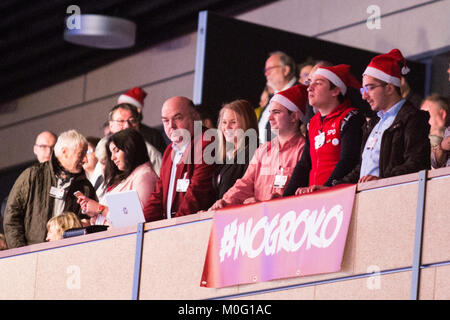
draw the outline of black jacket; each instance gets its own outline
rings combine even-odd
[[[429,113],[415,108],[409,101],[406,101],[401,108],[392,124],[383,134],[381,142],[379,164],[380,174],[380,178],[383,178],[402,175],[417,172],[424,169],[430,169],[430,143],[428,138],[430,127],[428,123],[429,117]],[[362,157],[366,142],[371,132],[380,119],[379,117],[374,117],[363,130],[363,141],[360,154],[360,163],[347,175],[340,181],[336,181],[332,184],[347,183],[355,183],[359,181]]]

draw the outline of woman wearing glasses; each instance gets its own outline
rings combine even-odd
[[[107,160],[105,170],[105,182],[108,193],[113,193],[133,190],[137,191],[144,213],[146,212],[147,207],[150,196],[154,189],[157,180],[157,176],[150,163],[144,140],[140,133],[131,128],[129,128],[118,132],[109,137],[106,144]],[[100,224],[104,224],[108,214],[108,207],[81,194],[78,201],[85,213],[92,217],[91,223]]]

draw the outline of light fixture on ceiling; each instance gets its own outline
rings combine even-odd
[[[108,49],[116,49],[132,47],[135,43],[136,25],[134,22],[122,18],[90,14],[81,14],[76,17],[78,20],[76,24],[71,26],[66,19],[66,26],[64,32],[64,39],[69,42],[76,44],[95,48]]]

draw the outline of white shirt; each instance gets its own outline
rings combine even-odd
[[[167,207],[167,218],[170,219],[171,217],[171,210],[174,188],[175,190],[175,179],[177,168],[177,166],[181,159],[183,154],[187,148],[188,144],[184,144],[183,146],[178,146],[174,144],[172,144],[172,148],[174,153],[171,171],[169,186],[168,190]]]

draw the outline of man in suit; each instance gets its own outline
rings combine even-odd
[[[172,142],[167,148],[163,156],[160,177],[152,194],[148,210],[143,210],[149,212],[145,217],[147,222],[193,214],[199,211],[208,209],[214,203],[214,198],[211,193],[212,187],[212,178],[216,165],[206,163],[202,153],[206,147],[212,140],[204,136],[205,127],[200,130],[194,130],[194,122],[199,121],[197,126],[201,128],[201,120],[191,100],[185,97],[175,96],[165,101],[162,107],[162,120],[165,132]]]

